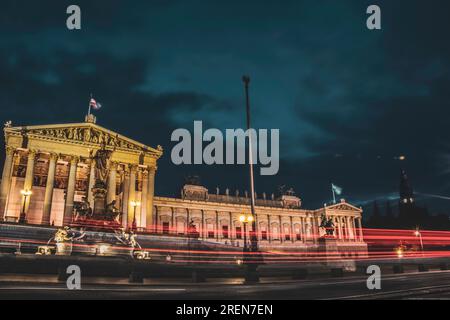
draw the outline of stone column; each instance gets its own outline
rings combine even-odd
[[[188,229],[190,221],[190,213],[188,207],[186,210],[187,223],[186,224],[186,235],[188,235],[188,231],[189,231]]]
[[[362,241],[360,242],[364,241],[363,235],[362,222],[362,218],[358,218],[357,220],[358,224],[359,236],[359,241]]]
[[[343,235],[342,231],[343,232],[342,228],[341,217],[338,216],[337,219],[337,224],[339,235],[339,239],[343,239]]]
[[[135,165],[130,165],[130,171],[129,186],[129,190],[127,203],[128,209],[128,217],[127,221],[129,227],[131,227],[133,219],[134,214],[134,210],[135,210],[131,204],[132,201],[136,201],[136,182],[137,166]],[[136,213],[137,215],[137,210]]]
[[[284,234],[284,230],[282,222],[282,219],[280,215],[278,217],[279,231],[278,229],[279,233],[279,239],[282,244],[283,242]]]
[[[73,156],[70,161],[70,168],[68,182],[68,186],[66,192],[66,199],[64,212],[63,225],[65,226],[69,225],[72,221],[73,210],[74,204],[74,199],[76,182],[77,164],[78,166],[79,157]]]
[[[353,237],[354,241],[357,241],[358,239],[357,233],[356,226],[355,218],[353,216],[351,219],[352,230],[353,232]]]
[[[348,239],[348,229],[346,224],[346,220],[345,217],[341,217],[340,220],[341,223],[342,237],[345,241],[346,240]]]
[[[290,216],[291,232],[291,242],[294,243],[295,241],[295,233],[293,221],[293,217],[291,216]]]
[[[153,204],[154,192],[155,178],[156,168],[154,167],[150,167],[148,171],[148,185],[147,189],[146,206],[146,228],[150,231],[154,228],[153,223]]]
[[[36,151],[32,150],[30,150],[28,154],[28,158],[27,165],[26,173],[23,190],[30,191],[32,190],[33,181],[34,177],[34,168],[36,155]],[[20,208],[25,208],[25,215],[28,211],[32,195],[31,195],[27,197],[23,196],[22,199],[22,207]],[[25,200],[26,198],[26,203],[24,204]]]
[[[89,182],[88,185],[87,199],[89,203],[91,208],[94,208],[94,198],[92,189],[94,188],[95,182],[95,164],[93,159],[91,159],[90,164]]]
[[[304,243],[306,240],[306,218],[304,217],[302,217],[302,226],[301,224],[302,232],[302,239]]]
[[[301,234],[301,239],[304,243],[306,234],[305,223],[305,218],[303,217],[300,218],[301,222],[300,220],[301,224],[300,226]]]
[[[10,190],[12,172],[14,156],[15,149],[9,146],[6,146],[6,155],[3,170],[0,188],[0,219],[7,215],[6,210],[6,205]]]
[[[201,225],[201,238],[205,239],[206,238],[205,233],[205,217],[204,210],[201,210],[201,220],[202,218]]]
[[[56,166],[58,155],[53,152],[50,156],[49,162],[47,179],[44,199],[43,212],[41,224],[46,225],[50,225],[50,221],[52,204],[53,196],[54,184],[55,180]]]
[[[229,217],[228,230],[228,234],[230,242],[233,240],[234,240],[233,235],[233,225],[232,212],[229,212]]]
[[[216,235],[216,239],[219,243],[220,238],[219,235],[220,222],[219,217],[219,213],[220,212],[216,211],[216,228],[215,233],[216,231],[215,237]]]
[[[352,239],[352,234],[350,225],[349,218],[348,216],[345,216],[345,225],[347,232],[347,239],[350,240]]]
[[[175,210],[172,206],[171,208],[171,230],[169,230],[169,233],[172,234],[177,234],[177,231],[175,217]]]
[[[113,201],[116,200],[116,181],[117,165],[119,165],[115,162],[111,162],[108,180],[107,200],[107,204],[109,204]]]
[[[146,231],[150,232],[151,230],[147,228],[147,213],[148,207],[147,209],[148,193],[148,170],[143,170],[142,173],[142,193],[141,197],[140,218],[140,223],[139,227],[148,229]]]
[[[122,179],[122,188],[123,188],[121,201],[122,219],[122,225],[125,229],[127,226],[128,207],[129,187],[129,177],[130,179],[129,173],[129,169],[126,165],[124,168]]]

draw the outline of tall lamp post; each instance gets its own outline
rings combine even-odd
[[[417,227],[414,233],[415,236],[418,237],[419,237],[421,248],[422,256],[424,253],[424,248],[422,235],[420,231],[419,227]]]
[[[139,201],[131,201],[130,203],[133,208],[133,217],[131,230],[134,232],[138,231],[137,230],[136,213],[136,208],[141,205]]]
[[[251,224],[254,220],[253,216],[251,215],[241,215],[239,219],[242,224],[243,224],[244,234],[244,254],[250,250],[248,250],[247,239],[247,225],[250,221]],[[245,254],[244,256],[244,261],[245,259]]]
[[[244,83],[246,99],[246,121],[249,139],[249,178],[251,198],[252,231],[250,235],[251,251],[255,253],[258,252],[257,225],[256,223],[255,204],[254,176],[253,165],[252,140],[250,131],[251,127],[251,117],[250,108],[249,89],[250,77],[245,75],[242,79]],[[246,282],[259,282],[259,277],[256,271],[258,265],[254,262],[247,266],[246,273]],[[257,254],[253,254],[253,257],[258,258]]]
[[[29,197],[32,195],[32,191],[30,190],[21,190],[21,192],[20,192],[23,197],[23,204],[19,219],[19,223],[27,223],[26,212],[26,206],[28,198]]]

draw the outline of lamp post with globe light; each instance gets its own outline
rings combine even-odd
[[[20,215],[19,219],[19,223],[25,223],[27,222],[26,213],[26,206],[28,198],[29,197],[32,195],[32,191],[30,190],[21,190],[21,192],[20,192],[23,197],[23,206]]]
[[[138,231],[137,230],[136,213],[136,208],[141,205],[139,201],[131,201],[130,204],[133,208],[133,218],[131,230],[134,232]]]
[[[249,89],[250,77],[244,75],[242,79],[244,83],[246,103],[246,123],[248,132],[249,150],[248,148],[249,170],[250,198],[251,211],[252,219],[252,230],[250,234],[250,240],[251,246],[249,251],[252,251],[252,259],[256,259],[251,263],[246,265],[246,270],[245,281],[248,283],[252,283],[259,282],[259,277],[257,271],[257,262],[261,259],[261,255],[258,254],[259,250],[258,245],[258,233],[257,228],[255,208],[255,201],[256,203],[255,195],[253,161],[252,134],[251,133],[250,106]]]
[[[254,220],[254,219],[252,215],[247,215],[243,214],[245,215],[241,215],[239,219],[242,224],[243,224],[244,238],[244,254],[250,250],[248,250],[247,237],[247,225],[248,223],[252,223]],[[244,255],[244,259],[245,257],[247,255]]]
[[[424,248],[422,234],[420,231],[419,227],[417,227],[414,233],[415,236],[419,238],[420,242],[422,255],[424,254]]]

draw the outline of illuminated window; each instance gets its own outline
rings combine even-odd
[[[261,239],[263,240],[267,240],[268,239],[267,235],[267,231],[266,230],[262,230],[264,231],[261,231]]]
[[[279,240],[279,231],[277,226],[275,224],[272,228],[273,239],[275,240]]]
[[[228,239],[229,235],[229,233],[228,226],[222,226],[222,236],[224,239]]]
[[[242,231],[241,227],[236,227],[236,239],[242,239]]]
[[[284,229],[285,240],[290,240],[290,228],[286,225],[285,224]]]
[[[214,225],[209,223],[208,225],[207,223],[207,232],[208,238],[213,238],[215,237],[214,226]]]
[[[178,235],[184,235],[185,231],[185,223],[182,221],[178,221],[177,224],[177,231]]]
[[[162,224],[163,230],[163,234],[169,234],[170,226],[169,222],[163,222]]]

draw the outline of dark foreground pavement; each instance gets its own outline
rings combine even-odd
[[[181,299],[185,300],[200,299],[206,300],[217,299],[223,300],[232,299],[246,300],[313,299],[423,299],[431,298],[436,299],[442,298],[446,299],[450,298],[450,271],[435,271],[423,273],[410,273],[382,276],[382,290],[369,291],[366,285],[367,277],[346,277],[342,278],[289,281],[274,281],[253,285],[205,283],[201,284],[183,284],[175,282],[169,285],[153,284],[136,285],[124,284],[90,284],[82,285],[82,290],[76,291],[66,289],[64,283],[49,282],[44,279],[25,279],[21,280],[17,278],[13,281],[0,280],[0,299],[153,299],[174,300]]]

